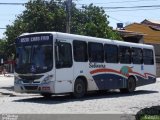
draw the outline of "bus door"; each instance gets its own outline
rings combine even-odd
[[[55,70],[56,74],[55,89],[55,93],[61,93],[68,92],[72,92],[72,88],[73,72],[73,68],[72,51],[71,42],[63,40],[64,41],[60,40],[57,40],[55,44],[55,56],[56,72]]]

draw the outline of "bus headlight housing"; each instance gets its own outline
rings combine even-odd
[[[42,84],[48,84],[51,80],[53,77],[53,75],[49,75],[43,79]]]
[[[16,76],[14,78],[14,83],[17,84],[21,84],[21,80],[22,81],[20,77]]]

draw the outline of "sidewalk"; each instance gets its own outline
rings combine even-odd
[[[13,90],[14,82],[14,74],[12,73],[8,73],[4,76],[3,74],[0,74],[0,96],[9,95],[9,96],[13,96],[14,92]]]
[[[9,77],[14,77],[14,73],[6,73],[5,76],[3,75],[5,74],[0,74],[0,77]]]
[[[156,77],[156,82],[160,82],[160,77],[158,77],[157,79]]]

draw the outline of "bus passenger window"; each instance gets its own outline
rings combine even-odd
[[[74,53],[73,51],[74,55],[74,60],[77,62],[87,62],[88,61],[87,48],[87,43],[83,41],[79,41],[75,40],[73,42],[73,49]]]
[[[119,46],[119,51],[120,63],[126,64],[130,64],[131,62],[131,56],[130,47],[124,46]]]
[[[88,45],[89,61],[92,62],[102,62],[100,63],[104,62],[104,57],[103,44],[99,43],[97,43],[89,42]]]
[[[105,61],[108,63],[118,63],[118,47],[116,45],[106,44],[104,46],[105,57]]]
[[[149,65],[153,65],[154,64],[153,51],[149,49],[143,49],[143,58],[144,64]]]
[[[132,50],[132,60],[133,64],[142,64],[143,63],[142,50],[141,48],[137,48],[133,47]]]

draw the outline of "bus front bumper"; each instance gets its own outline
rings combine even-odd
[[[53,85],[54,87],[54,82],[53,81],[47,84],[15,84],[14,87],[14,91],[20,93],[54,93],[54,89]]]

